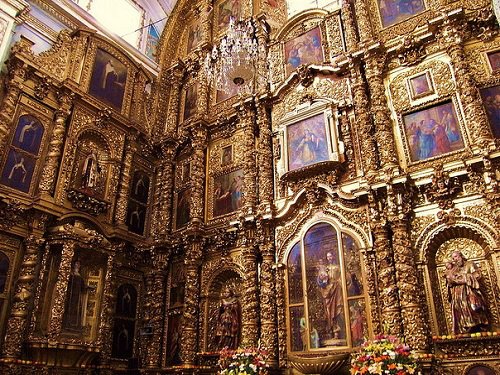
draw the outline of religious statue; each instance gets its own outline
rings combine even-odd
[[[239,343],[240,323],[240,305],[238,300],[232,289],[227,287],[222,290],[222,298],[219,310],[215,334],[216,336],[216,345],[217,349],[222,349],[226,347],[230,349],[236,349]]]
[[[326,256],[327,258],[327,265],[320,263],[317,277],[317,281],[324,304],[328,328],[332,334],[334,339],[339,339],[339,335],[341,331],[339,320],[342,314],[343,307],[342,288],[340,282],[341,272],[339,266],[335,263],[335,259],[332,252],[328,252]]]
[[[445,274],[448,290],[448,298],[451,305],[453,328],[454,334],[476,332],[484,330],[488,325],[487,308],[480,286],[479,281],[481,275],[475,263],[467,260],[463,254],[459,251],[454,251],[451,256],[451,261],[447,262]]]
[[[72,272],[69,278],[66,299],[64,316],[63,317],[63,327],[70,330],[81,331],[83,327],[84,301],[84,298],[87,288],[85,281],[80,273],[80,263],[78,260],[74,262]]]
[[[81,188],[88,188],[92,189],[97,187],[101,171],[101,167],[99,163],[97,155],[93,149],[85,160],[83,165],[82,172],[82,179]]]

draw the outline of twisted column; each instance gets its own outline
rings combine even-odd
[[[342,0],[341,16],[345,30],[345,36],[347,51],[353,50],[356,46],[359,40],[355,23],[355,17],[354,19],[353,9],[351,1]]]
[[[166,119],[163,132],[159,133],[171,137],[176,134],[178,121],[180,96],[182,81],[184,74],[184,66],[177,65],[170,71],[167,77],[167,84],[170,85],[169,99],[168,102],[168,109],[166,115]]]
[[[190,222],[200,224],[204,222],[204,192],[205,170],[205,152],[207,140],[207,131],[206,126],[202,123],[197,123],[191,130],[192,144],[193,150],[191,162],[191,191],[190,214]]]
[[[153,226],[153,236],[158,239],[164,239],[167,235],[172,222],[172,202],[174,172],[173,167],[173,159],[174,157],[176,144],[172,140],[168,140],[161,145],[161,155],[162,159],[158,168],[159,172],[157,178],[155,189],[155,194],[154,198],[155,204],[154,210],[155,214]]]
[[[243,281],[244,293],[242,297],[242,334],[241,347],[256,347],[259,338],[258,331],[258,317],[259,303],[257,283],[257,258],[256,249],[253,245],[248,243],[243,246],[242,251],[243,260],[245,273],[245,277]]]
[[[376,259],[376,255],[374,249],[361,249],[362,259],[364,264],[365,274],[366,278],[365,281],[367,285],[367,291],[371,307],[370,312],[371,318],[372,328],[374,332],[382,332],[382,328],[380,320],[380,308],[378,300],[377,286]]]
[[[198,348],[198,334],[199,312],[200,284],[200,270],[202,254],[202,245],[200,240],[196,239],[191,242],[187,251],[185,259],[186,275],[183,320],[183,329],[181,335],[180,355],[184,364],[191,365],[195,363],[196,355]]]
[[[243,152],[244,156],[243,166],[244,172],[244,200],[243,211],[245,215],[251,215],[255,212],[256,196],[256,180],[257,176],[256,169],[255,146],[255,129],[254,125],[255,119],[255,110],[253,102],[243,102],[238,106],[239,114],[239,118],[244,130]]]
[[[258,180],[260,206],[262,212],[271,211],[271,207],[273,200],[273,181],[274,177],[273,172],[273,151],[271,122],[268,109],[265,102],[257,102],[257,124],[259,131],[259,136],[257,148],[257,163],[259,167]]]
[[[358,22],[358,27],[360,39],[361,42],[365,42],[373,38],[373,31],[371,23],[371,18],[368,12],[365,0],[355,0],[354,4],[355,10],[356,18]]]
[[[40,193],[49,195],[53,193],[57,177],[57,173],[61,158],[67,126],[66,121],[71,112],[72,103],[74,98],[74,93],[66,91],[63,91],[58,94],[59,107],[54,116],[54,125],[49,143],[49,147],[42,173],[39,188]]]
[[[118,196],[116,205],[115,218],[117,224],[125,226],[126,224],[126,220],[128,200],[129,194],[128,195],[131,177],[132,161],[133,157],[137,150],[137,147],[135,143],[136,137],[132,135],[128,135],[124,158],[122,171],[120,183],[118,191]]]
[[[7,326],[3,348],[3,357],[12,358],[20,358],[22,349],[22,343],[26,336],[29,323],[29,316],[32,310],[33,296],[35,292],[36,282],[38,278],[37,266],[40,251],[42,251],[42,247],[44,240],[38,237],[31,235],[24,240],[25,247],[25,251],[18,279],[17,280],[11,311],[7,322]]]

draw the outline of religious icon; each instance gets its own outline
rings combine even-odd
[[[142,235],[144,234],[145,224],[146,206],[131,200],[129,202],[127,220],[128,229],[132,232]]]
[[[498,373],[490,367],[489,366],[481,365],[477,365],[472,367],[467,371],[466,375],[497,375]]]
[[[186,89],[185,96],[183,116],[183,120],[185,121],[186,120],[196,113],[196,108],[198,93],[198,86],[197,84],[193,84]]]
[[[202,33],[201,24],[198,22],[192,22],[189,27],[188,30],[187,49],[187,53],[191,52],[200,43],[202,39]]]
[[[216,338],[216,347],[220,350],[226,347],[230,349],[237,349],[239,344],[239,340],[241,324],[241,310],[239,301],[234,291],[230,286],[225,286],[221,293],[221,300],[219,308],[216,328],[215,332]]]
[[[167,356],[166,360],[168,365],[176,365],[181,363],[180,352],[180,344],[181,334],[180,334],[182,319],[182,314],[173,314],[168,316],[167,341]]]
[[[191,188],[181,190],[177,195],[176,212],[176,227],[177,229],[182,227],[188,223],[190,219],[190,212],[191,192]]]
[[[406,137],[409,147],[412,161],[419,161],[438,156],[465,148],[460,130],[458,120],[452,102],[447,102],[402,116],[405,129]]]
[[[474,262],[467,260],[463,254],[459,251],[453,251],[451,258],[446,264],[446,269],[445,274],[448,291],[448,299],[450,303],[452,312],[453,333],[457,334],[464,333],[471,333],[484,331],[489,327],[488,310],[482,291],[480,283],[481,275],[480,271]]]
[[[82,173],[81,178],[81,189],[86,190],[93,190],[99,186],[102,170],[98,156],[96,152],[92,149],[85,159],[83,163]]]
[[[494,73],[500,70],[500,50],[498,51],[496,51],[487,53],[487,56],[490,67],[492,72]]]
[[[409,79],[409,85],[411,89],[411,95],[412,99],[414,99],[432,94],[434,93],[434,91],[430,77],[429,73],[427,72]]]
[[[294,170],[320,162],[327,161],[330,159],[328,152],[327,132],[323,113],[317,115],[290,125],[287,128],[288,164],[288,170]]]
[[[33,155],[36,156],[38,155],[44,131],[44,128],[40,121],[35,117],[31,115],[23,115],[19,117],[18,123],[14,137],[12,141],[12,145]]]
[[[83,328],[83,318],[85,311],[85,303],[88,287],[83,277],[80,273],[81,264],[79,260],[73,261],[73,263],[71,272],[68,283],[65,307],[63,318],[63,328],[69,331],[81,332]]]
[[[500,86],[494,86],[492,87],[484,88],[480,90],[481,95],[483,102],[483,104],[486,110],[491,128],[492,128],[492,132],[495,138],[500,138]]]
[[[424,11],[425,7],[423,0],[378,0],[378,6],[380,14],[383,27],[387,27],[403,21]]]
[[[124,317],[135,318],[136,312],[137,296],[137,292],[134,286],[129,284],[124,284],[119,287],[117,294],[116,315]]]
[[[350,324],[352,345],[353,347],[360,346],[364,341],[364,339],[367,335],[367,327],[365,315],[365,308],[361,298],[356,300],[349,300]]]
[[[217,16],[217,23],[219,30],[226,29],[229,25],[231,16],[236,20],[240,18],[242,11],[242,7],[241,0],[224,0],[220,2],[217,8],[218,11]]]
[[[133,353],[133,346],[135,326],[135,320],[120,319],[116,318],[114,324],[113,330],[112,351],[112,357],[117,358],[126,359],[132,357]]]
[[[286,64],[286,74],[288,75],[300,65],[315,64],[322,64],[324,60],[324,56],[322,46],[322,41],[320,28],[316,27],[303,34],[288,41],[284,44],[284,49]]]
[[[29,191],[32,178],[35,166],[35,158],[11,148],[9,151],[5,165],[2,173],[1,182],[2,184],[23,192],[28,193]]]
[[[243,177],[243,169],[238,169],[238,170],[218,176],[214,178],[213,217],[215,217],[231,213],[241,208],[243,204],[243,190],[244,186]]]
[[[150,177],[140,170],[136,170],[134,173],[131,186],[131,197],[137,200],[142,203],[146,204],[148,200],[150,181]]]
[[[124,64],[107,52],[101,49],[97,49],[96,54],[95,61],[90,82],[89,93],[97,98],[110,105],[116,109],[121,110],[123,101],[127,77],[127,68]]]
[[[221,151],[221,166],[225,166],[231,164],[232,160],[232,145],[228,145],[230,146],[223,147]]]

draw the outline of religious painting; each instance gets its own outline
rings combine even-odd
[[[291,351],[306,351],[308,344],[308,336],[304,311],[304,306],[292,306],[289,311],[290,316],[291,336]]]
[[[129,203],[127,217],[127,224],[129,231],[140,235],[144,235],[146,213],[147,207],[144,205],[136,202],[130,199]]]
[[[167,349],[166,351],[167,355],[166,362],[168,366],[177,365],[181,363],[180,352],[180,346],[182,314],[181,313],[177,314],[169,314],[168,318],[167,339]]]
[[[185,94],[184,106],[183,117],[183,121],[187,120],[189,118],[196,113],[196,108],[198,97],[198,86],[197,84],[193,84],[186,89]]]
[[[380,14],[383,27],[387,27],[395,24],[405,20],[422,12],[425,10],[425,5],[423,0],[378,0],[378,6]]]
[[[184,226],[189,222],[190,218],[190,210],[191,192],[191,188],[181,190],[177,195],[176,208],[176,229],[180,228]]]
[[[304,237],[304,257],[306,273],[306,284],[309,320],[307,325],[311,338],[311,347],[347,346],[347,332],[344,312],[343,295],[341,279],[341,267],[337,232],[332,226],[326,223],[321,223],[311,227]]]
[[[352,346],[357,347],[362,345],[364,341],[364,338],[368,336],[367,320],[365,316],[365,312],[366,310],[364,300],[363,298],[359,298],[361,299],[349,300],[350,327],[351,333]]]
[[[133,175],[131,187],[131,197],[138,201],[142,203],[147,204],[148,200],[150,181],[150,177],[140,170],[136,170]]]
[[[79,155],[79,166],[76,178],[75,178],[74,182],[77,188],[87,194],[101,199],[104,197],[106,181],[106,174],[104,160],[106,156],[101,150],[94,148],[91,143],[88,147],[91,150],[80,150]]]
[[[500,138],[500,85],[481,89],[480,91],[484,106],[486,110],[489,121],[493,134],[495,138]]]
[[[82,333],[83,331],[84,316],[86,312],[87,295],[89,290],[89,286],[84,276],[80,261],[76,258],[72,263],[70,276],[68,281],[62,325],[65,331],[75,333]]]
[[[18,151],[12,148],[10,148],[3,170],[1,178],[1,182],[2,184],[25,193],[29,192],[31,182],[35,168],[36,160],[27,154]]]
[[[363,292],[363,290],[361,266],[358,247],[356,243],[352,237],[346,234],[342,234],[342,241],[344,257],[345,267],[345,275],[347,283],[347,289],[348,297],[360,296]]]
[[[42,139],[44,131],[44,128],[40,121],[35,117],[31,115],[23,115],[19,117],[18,122],[12,143],[12,145],[35,156],[37,156],[39,152]]]
[[[482,365],[478,365],[470,368],[466,373],[466,375],[496,375],[497,373],[493,369],[488,366]]]
[[[186,53],[188,53],[198,46],[202,39],[202,30],[201,25],[200,23],[195,21],[196,22],[191,22],[191,23],[188,29],[187,44],[187,49]]]
[[[135,320],[132,320],[116,318],[114,321],[113,331],[112,350],[112,357],[114,358],[127,359],[133,356],[133,346],[135,331]]]
[[[231,213],[241,208],[243,204],[243,191],[244,187],[243,172],[242,168],[238,170],[215,177],[214,180],[213,215],[215,217]]]
[[[411,95],[412,99],[423,97],[434,93],[433,85],[428,72],[418,75],[409,79],[409,84],[411,91]]]
[[[311,165],[317,163],[329,160],[327,133],[324,114],[322,113],[300,121],[290,125],[287,128],[288,171],[290,171]]]
[[[171,272],[171,283],[169,291],[169,309],[174,308],[181,307],[184,302],[185,287],[186,279],[185,270],[184,266],[182,262],[177,262],[172,265]]]
[[[496,72],[500,70],[500,50],[496,51],[487,53],[487,56],[490,68],[492,72]]]
[[[230,18],[233,17],[236,21],[241,17],[242,13],[242,4],[241,0],[222,0],[218,5],[217,10],[217,21],[218,29],[222,30],[227,28],[230,22]]]
[[[286,74],[288,75],[298,67],[301,65],[314,64],[322,64],[324,60],[324,56],[322,46],[322,42],[321,31],[319,27],[315,27],[307,32],[284,43],[284,50],[286,65]]]
[[[288,289],[289,303],[292,304],[302,303],[303,301],[302,267],[300,247],[300,243],[296,243],[291,250],[288,256],[287,266],[288,282]]]
[[[232,145],[228,145],[228,146],[222,148],[221,153],[221,166],[226,166],[232,163],[233,157],[233,149]]]
[[[137,294],[136,288],[130,284],[123,284],[118,288],[117,295],[116,307],[115,311],[117,316],[125,317],[130,318],[136,318]]]
[[[404,115],[403,120],[406,137],[409,146],[411,161],[421,161],[433,157],[440,156],[444,154],[464,148],[464,142],[459,128],[459,124],[455,110],[452,102],[446,102],[435,106]]]
[[[127,77],[127,68],[124,64],[107,52],[101,49],[97,49],[96,54],[95,61],[91,77],[89,93],[107,104],[120,111],[122,107]]]

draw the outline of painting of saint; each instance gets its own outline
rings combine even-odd
[[[187,53],[191,52],[201,41],[202,39],[202,35],[201,24],[197,22],[192,22],[189,27],[188,31],[187,48]]]
[[[187,189],[182,190],[177,194],[176,213],[176,229],[180,228],[184,226],[189,222],[190,218],[190,211],[191,193],[191,189],[187,188]]]
[[[167,356],[166,361],[169,366],[181,364],[180,351],[181,328],[182,320],[182,314],[173,314],[168,316],[167,341]]]
[[[367,335],[367,325],[365,315],[365,308],[361,298],[356,300],[349,300],[350,323],[352,344],[353,347],[361,346],[364,341],[364,339]]]
[[[140,235],[144,234],[145,223],[146,213],[146,206],[130,200],[128,208],[127,221],[128,229],[132,232]]]
[[[425,10],[424,0],[378,0],[378,5],[382,23],[382,27],[387,27],[400,22],[420,13]]]
[[[476,365],[478,366],[474,366],[467,371],[467,375],[496,375],[497,373],[491,368],[487,366],[481,365]]]
[[[480,91],[484,106],[486,110],[491,128],[492,128],[492,132],[495,138],[500,138],[500,86],[492,86],[494,87],[484,88],[480,90]]]
[[[241,208],[243,204],[243,189],[244,191],[243,172],[242,168],[237,170],[214,178],[214,189],[213,212],[213,217],[215,217],[231,213]]]
[[[416,98],[425,96],[433,93],[434,92],[431,81],[430,81],[428,73],[425,73],[412,78],[409,81],[411,89],[412,98]]]
[[[311,165],[320,162],[329,160],[327,136],[324,115],[322,113],[288,126],[287,131],[288,161],[288,170],[290,171]]]
[[[63,318],[63,328],[72,331],[81,331],[83,328],[83,318],[85,311],[85,307],[86,295],[89,288],[88,287],[85,280],[81,274],[81,264],[79,260],[75,260],[72,266],[72,270],[68,280],[67,295],[65,301],[65,308]]]
[[[127,68],[124,64],[107,52],[97,48],[95,60],[90,82],[89,93],[97,98],[110,105],[114,108],[120,111],[122,107],[127,77]]]
[[[237,21],[242,15],[242,9],[241,0],[225,0],[220,2],[217,8],[218,9],[217,18],[217,24],[220,31],[227,28],[229,24],[231,16]]]
[[[221,151],[221,166],[225,166],[229,165],[232,161],[233,156],[232,155],[232,147],[230,144],[229,146],[223,147]]]
[[[28,193],[29,191],[32,178],[35,167],[35,159],[28,155],[17,151],[12,148],[9,151],[5,165],[2,173],[1,180],[2,184],[23,192]]]
[[[113,330],[112,353],[113,358],[127,359],[133,356],[133,346],[135,330],[135,320],[119,319],[115,319],[114,324]]]
[[[131,187],[131,197],[137,200],[142,203],[147,203],[148,199],[149,190],[150,182],[150,178],[142,171],[138,170],[134,172]]]
[[[488,53],[487,55],[490,66],[492,72],[498,72],[496,71],[500,70],[500,51],[496,51],[494,52]]]
[[[40,121],[35,117],[31,115],[23,115],[19,117],[18,123],[14,137],[12,141],[12,145],[29,153],[36,156],[38,155],[44,131],[44,128]]]
[[[134,286],[129,284],[124,284],[119,287],[117,294],[116,311],[116,315],[131,318],[135,318],[136,314],[137,292]]]
[[[452,102],[448,102],[402,116],[404,127],[412,161],[419,161],[438,156],[464,148],[464,144],[460,130],[458,120]]]
[[[196,108],[198,93],[198,88],[197,84],[195,84],[188,87],[185,94],[184,109],[183,114],[183,118],[184,122],[186,120],[196,113]]]
[[[284,50],[286,63],[286,74],[288,75],[301,65],[314,64],[322,64],[324,60],[324,56],[322,46],[321,32],[319,27],[316,27],[297,37],[286,42],[284,46]]]

